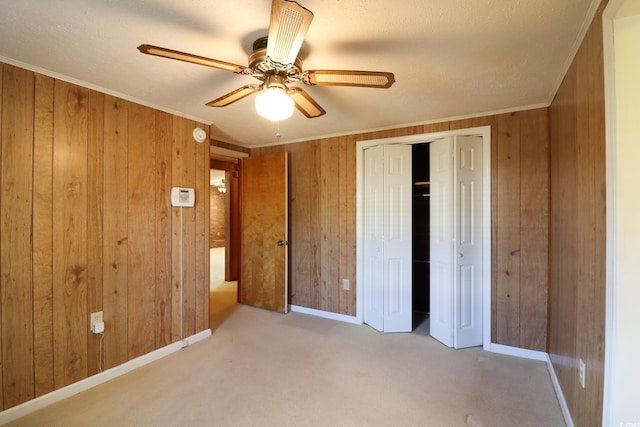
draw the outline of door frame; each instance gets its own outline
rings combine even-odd
[[[240,187],[239,183],[240,179],[240,169],[239,160],[243,158],[250,157],[248,153],[216,146],[209,144],[209,169],[225,170],[231,174],[236,174],[235,178],[231,180],[229,190],[230,194],[229,219],[229,226],[226,232],[228,232],[227,239],[225,243],[225,281],[235,280],[239,281],[241,256],[240,247]],[[240,288],[238,283],[237,287],[237,302],[240,302]]]
[[[602,425],[614,425],[623,414],[632,410],[629,397],[621,404],[615,405],[616,400],[622,394],[633,396],[631,389],[627,390],[620,380],[626,371],[631,366],[628,360],[621,359],[620,355],[629,351],[629,341],[620,337],[630,337],[630,326],[619,320],[630,315],[632,311],[631,304],[621,304],[619,291],[626,283],[619,283],[618,248],[621,231],[618,224],[618,201],[620,189],[617,172],[618,168],[618,126],[616,77],[615,34],[614,22],[618,19],[616,15],[629,0],[610,0],[604,10],[602,16],[603,44],[605,120],[606,138],[606,237],[605,334],[603,401]]]
[[[483,155],[483,271],[482,285],[483,289],[483,349],[490,350],[491,344],[491,218],[491,126],[486,126],[406,136],[369,140],[364,140],[356,142],[356,284],[356,318],[358,323],[363,323],[364,297],[363,279],[364,275],[364,255],[363,250],[364,228],[363,184],[364,150],[368,147],[385,144],[403,144],[410,145],[420,143],[427,143],[434,140],[450,136],[467,135],[474,135],[482,137]]]

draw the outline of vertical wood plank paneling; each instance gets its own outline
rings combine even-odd
[[[195,282],[196,276],[195,270],[196,250],[196,229],[195,225],[196,215],[196,210],[194,206],[193,208],[183,208],[183,310],[183,332],[184,336],[189,336],[194,334],[196,330],[195,326],[196,308],[196,286]],[[182,166],[180,182],[182,186],[195,189],[196,154],[195,145],[197,144],[192,137],[192,132],[195,126],[193,121],[185,119],[180,119],[181,123],[179,137],[182,143],[182,149],[184,153],[182,157]]]
[[[548,289],[548,249],[549,207],[548,126],[547,109],[538,109],[522,113],[521,138],[521,158],[526,160],[521,161],[521,218],[520,287],[519,314],[521,321],[519,346],[526,348],[546,352]]]
[[[577,358],[585,359],[589,352],[588,345],[585,334],[590,322],[588,317],[593,315],[590,299],[586,295],[594,285],[594,272],[593,265],[595,261],[595,234],[591,232],[577,232],[576,237],[576,260],[577,274],[576,278],[577,292],[576,316],[577,336],[574,358],[574,366],[578,367]],[[583,126],[579,125],[576,130],[576,140],[582,143],[576,143],[576,163],[578,167],[576,171],[574,190],[576,194],[576,206],[575,225],[578,230],[593,230],[595,219],[595,213],[593,203],[594,179],[594,143],[591,137],[591,130],[589,126]],[[576,111],[578,123],[588,123],[589,115],[589,73],[581,72],[577,74],[576,83],[577,87],[584,90],[579,91]],[[582,412],[576,409],[586,406],[586,390],[576,387],[574,421],[578,425],[585,426],[589,424],[586,411]],[[578,69],[586,71],[589,66],[583,62],[587,59],[583,54],[576,57]]]
[[[86,356],[87,344],[87,224],[87,116],[88,90],[59,80],[55,83],[54,123],[53,180],[53,241],[54,263],[53,268],[54,360],[55,388],[62,387],[87,377],[88,371]]]
[[[447,131],[453,128],[451,126],[452,122],[443,122],[441,123],[437,123],[425,125],[423,125],[421,130],[417,133],[432,133],[446,131]],[[467,126],[465,127],[469,127],[471,126]]]
[[[575,353],[576,339],[575,332],[568,334],[564,331],[575,331],[577,327],[576,322],[576,285],[577,271],[575,262],[559,262],[553,260],[576,260],[576,245],[577,233],[575,221],[577,202],[574,186],[577,169],[575,150],[571,142],[576,140],[577,124],[576,108],[572,101],[576,96],[575,80],[577,71],[575,64],[570,68],[550,110],[551,184],[551,208],[552,216],[551,225],[550,260],[551,266],[550,277],[549,352],[558,378],[563,387],[563,393],[571,412],[575,414],[574,395],[576,384],[575,368],[571,356]]]
[[[171,172],[173,125],[172,117],[167,113],[155,111],[155,148],[156,160],[155,199],[156,203],[155,208],[155,283],[156,329],[155,333],[156,339],[156,347],[166,346],[171,343],[172,310],[171,297],[171,218],[170,197],[171,181],[172,177]]]
[[[2,163],[2,146],[3,140],[2,136],[3,122],[3,94],[4,72],[4,64],[0,61],[0,168]],[[5,410],[4,399],[4,384],[3,380],[4,366],[1,349],[3,344],[2,335],[2,328],[0,325],[0,411]],[[1,289],[0,292],[0,321],[3,315]],[[0,210],[2,207],[2,193],[0,190]],[[2,262],[0,261],[0,281],[2,276]],[[0,231],[3,226],[0,221]],[[2,184],[0,181],[0,187]],[[1,261],[1,253],[0,255],[0,259]]]
[[[340,217],[339,260],[339,284],[340,296],[339,313],[354,316],[356,315],[355,305],[356,273],[356,174],[356,142],[354,137],[341,137],[339,150],[340,154],[339,165],[339,195]],[[348,279],[350,283],[349,290],[343,290],[342,279]]]
[[[497,145],[499,138],[499,123],[501,115],[493,115],[495,116],[477,117],[449,122],[449,126],[448,128],[435,125],[430,125],[431,129],[428,132],[433,132],[449,130],[453,130],[466,129],[487,126],[491,126],[491,138],[492,144],[491,148],[492,156],[492,171],[494,165],[493,161],[497,158],[496,154],[498,145]]]
[[[313,258],[311,230],[311,213],[313,206],[310,200],[314,192],[312,188],[312,173],[304,173],[310,170],[312,159],[310,155],[313,151],[311,147],[313,143],[305,144],[292,144],[289,154],[290,168],[289,190],[290,210],[289,208],[290,234],[289,255],[291,264],[290,287],[290,296],[291,304],[306,307],[311,307],[311,285],[310,268]]]
[[[88,313],[103,311],[103,211],[104,167],[104,97],[102,93],[90,90],[89,94],[87,130],[88,134],[88,167],[87,186],[89,190],[87,198],[87,258],[88,262],[87,279],[87,309]],[[101,336],[93,334],[87,327],[88,342],[87,359],[89,376],[95,374],[102,369],[101,365],[100,344]]]
[[[606,163],[604,93],[604,64],[602,48],[603,42],[602,19],[597,19],[593,24],[586,38],[589,51],[596,52],[594,61],[589,61],[589,94],[590,138],[593,142],[594,178],[592,197],[594,216],[594,262],[592,266],[594,282],[584,297],[589,302],[585,315],[588,327],[584,335],[588,367],[586,380],[590,385],[587,391],[585,406],[588,410],[587,416],[596,420],[602,415],[604,390],[604,350],[606,285]],[[599,18],[608,1],[603,1],[600,7]]]
[[[195,262],[194,267],[196,292],[195,297],[195,331],[201,331],[209,328],[209,257],[209,229],[210,225],[209,216],[210,203],[209,199],[210,175],[209,148],[207,143],[199,143],[191,142],[195,149],[195,189],[197,194],[195,212]],[[196,126],[206,130],[206,125],[197,122]]]
[[[500,219],[500,228],[496,231],[497,237],[495,243],[496,251],[492,254],[495,258],[497,267],[496,284],[496,310],[497,322],[496,339],[498,343],[511,346],[519,347],[520,321],[520,290],[519,286],[520,268],[520,208],[521,204],[520,199],[520,122],[518,114],[513,113],[499,116],[499,129],[497,149],[497,172],[496,207],[495,215]]]
[[[128,258],[127,198],[128,190],[127,180],[128,158],[127,136],[128,132],[128,102],[108,95],[105,97],[104,114],[104,178],[103,199],[105,207],[103,215],[103,302],[105,326],[104,345],[104,363],[106,369],[127,362],[128,344],[127,298]]]
[[[173,329],[174,340],[188,336],[195,332],[195,227],[193,223],[195,219],[195,209],[175,207],[172,210],[172,251],[174,255],[172,261],[173,304],[172,308],[173,316]],[[174,141],[172,165],[172,185],[191,188],[195,187],[195,153],[194,142],[191,136],[194,122],[174,116],[173,125],[173,137]]]
[[[183,320],[184,315],[183,310],[182,284],[183,280],[182,273],[183,266],[181,263],[182,260],[180,255],[182,248],[183,229],[180,218],[181,208],[171,207],[171,253],[176,255],[171,257],[171,309],[172,315],[171,324],[172,342],[178,341],[184,337]],[[182,147],[181,136],[183,132],[181,119],[174,117],[172,119],[172,136],[171,183],[172,187],[177,186],[181,186],[181,173],[184,153]]]
[[[48,77],[0,63],[0,172],[2,183],[0,194],[0,277],[2,281],[0,293],[0,409],[5,409],[96,373],[99,369],[99,337],[89,332],[89,313],[102,310],[105,316],[104,367],[109,368],[171,342],[172,302],[170,275],[172,260],[179,256],[171,247],[171,227],[169,192],[172,182],[172,147],[186,147],[186,156],[178,169],[180,180],[197,189],[208,184],[205,172],[195,167],[206,163],[207,149],[204,145],[195,150],[191,134],[193,122],[129,103],[125,101]],[[205,329],[207,316],[208,256],[200,252],[208,221],[206,210],[201,209],[185,218],[190,254],[189,278],[192,291],[185,305],[191,316],[189,334]],[[182,129],[174,143],[173,120],[181,122]]]
[[[321,199],[321,195],[319,190],[321,186],[321,141],[313,141],[309,149],[308,168],[305,173],[310,174],[310,186],[311,192],[309,202],[311,205],[309,215],[310,260],[308,276],[308,280],[310,285],[310,291],[309,300],[311,304],[311,308],[322,309],[322,251],[322,222]]]
[[[491,210],[492,214],[491,223],[491,275],[492,279],[491,288],[491,308],[491,331],[492,333],[491,342],[499,343],[497,339],[498,305],[497,279],[498,275],[497,248],[497,239],[500,219],[497,215],[497,197],[496,197],[498,186],[498,138],[499,130],[498,119],[494,116],[493,123],[490,124],[491,128]]]
[[[604,369],[605,347],[604,337],[606,332],[606,240],[607,236],[606,173],[606,134],[605,111],[605,87],[603,50],[602,12],[607,5],[607,1],[602,1],[599,10],[598,19],[594,20],[593,27],[587,36],[589,50],[595,53],[595,60],[589,63],[590,67],[590,88],[589,107],[591,135],[594,145],[594,185],[593,198],[594,208],[594,259],[594,281],[593,286],[585,296],[590,303],[591,307],[586,312],[589,327],[585,332],[586,346],[588,350],[587,361],[589,368],[586,373],[586,381],[589,385],[586,398],[587,416],[594,420],[598,420],[603,412],[604,392]]]
[[[407,135],[413,135],[420,134],[424,133],[424,125],[415,125],[417,126],[412,126],[404,128],[403,127],[403,132]],[[448,127],[448,123],[446,121],[444,126]]]
[[[551,228],[549,342],[550,357],[575,425],[600,426],[602,418],[605,316],[605,241],[606,237],[604,95],[602,24],[602,11],[607,3],[603,0],[595,16],[579,50],[550,108],[551,190],[552,203]],[[578,384],[579,358],[587,362],[586,390]]]
[[[338,312],[341,283],[339,276],[339,247],[340,227],[339,218],[340,213],[339,198],[339,138],[325,139],[320,145],[321,149],[320,174],[321,179],[320,192],[321,231],[321,302],[320,309],[331,312]]]
[[[596,20],[592,25],[583,42],[584,52],[590,53],[576,56],[576,65],[582,72],[578,74],[576,84],[580,90],[577,105],[577,123],[588,123],[577,128],[577,139],[578,143],[577,162],[581,166],[578,170],[576,187],[578,202],[577,226],[583,231],[578,235],[578,258],[579,274],[578,278],[577,333],[576,358],[584,360],[588,368],[587,380],[591,380],[587,389],[578,389],[576,405],[578,410],[574,419],[577,425],[591,426],[600,425],[602,394],[602,368],[604,345],[603,340],[599,338],[604,332],[604,299],[594,299],[604,295],[605,284],[604,277],[604,268],[606,261],[603,250],[598,252],[597,243],[605,244],[605,226],[600,227],[601,234],[597,234],[598,223],[604,224],[604,215],[597,217],[597,212],[603,212],[605,208],[604,191],[597,191],[606,179],[604,172],[604,157],[596,157],[604,151],[605,134],[604,129],[604,90],[603,61],[601,53],[596,53],[602,46],[602,33],[601,20]]]
[[[34,76],[32,72],[5,65],[3,76],[3,106],[1,158],[3,163],[0,172],[1,189],[0,220],[2,231],[0,238],[0,259],[1,267],[0,286],[2,310],[1,320],[4,406],[10,407],[34,398],[33,320],[31,216],[33,199],[32,192],[34,93]]]
[[[153,351],[155,344],[155,286],[152,280],[155,276],[155,191],[154,187],[156,158],[155,157],[155,115],[152,109],[131,103],[128,109],[128,163],[127,234],[128,238],[127,281],[128,360]]]
[[[40,396],[54,390],[53,316],[53,294],[52,279],[53,257],[53,187],[53,139],[54,79],[36,73],[35,80],[34,154],[33,169],[33,296],[34,346],[35,396]]]

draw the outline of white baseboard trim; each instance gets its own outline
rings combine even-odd
[[[545,362],[548,360],[548,355],[544,352],[525,349],[503,345],[494,343],[490,343],[490,344],[486,350],[491,352],[518,357],[540,361]]]
[[[163,347],[92,376],[69,385],[6,410],[0,413],[0,426],[17,419],[50,405],[118,377],[138,368],[160,359],[180,350],[181,349],[211,336],[211,330],[207,329],[189,337]]]
[[[553,387],[555,391],[567,427],[575,427],[567,404],[552,363],[550,357],[547,353],[547,358],[546,360],[548,371],[552,381]]]
[[[357,317],[334,313],[310,308],[293,305],[291,305],[289,309],[293,312],[311,315],[324,318],[330,319],[353,324],[360,325],[363,324]]]

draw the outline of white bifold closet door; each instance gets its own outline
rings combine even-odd
[[[389,332],[410,332],[412,328],[412,205],[411,201],[412,181],[412,154],[411,145],[383,145],[367,148],[364,152],[364,280],[364,322],[380,331]]]
[[[482,138],[477,136],[453,136],[430,143],[430,246],[430,328],[432,336],[450,347],[459,348],[482,345],[482,298],[483,258],[482,249],[483,229]],[[421,222],[421,218],[412,218],[412,145],[389,144],[366,148],[364,154],[364,322],[382,332],[408,332],[412,330],[412,220]]]
[[[432,142],[430,146],[430,190],[431,194],[430,211],[431,230],[430,265],[430,334],[449,347],[460,348],[482,345],[482,280],[483,274],[482,231],[482,194],[482,138],[475,136],[454,136]]]

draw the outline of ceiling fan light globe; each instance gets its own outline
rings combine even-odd
[[[257,113],[261,116],[269,120],[274,122],[288,119],[292,115],[294,108],[294,102],[283,90],[278,87],[273,87],[264,90],[257,95],[255,103]]]

